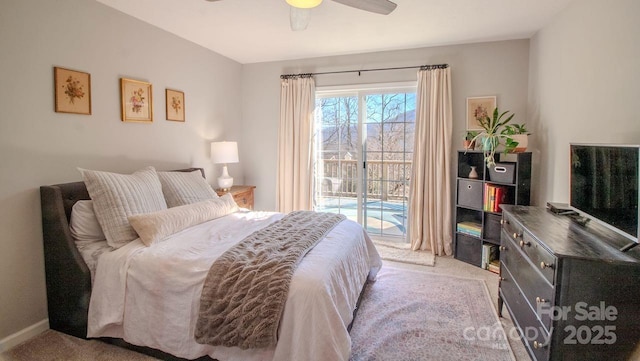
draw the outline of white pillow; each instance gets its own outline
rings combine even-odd
[[[192,226],[214,219],[218,218],[237,211],[238,207],[230,193],[217,199],[213,199],[187,205],[175,207],[153,213],[133,215],[128,217],[129,222],[138,234],[145,245],[150,246],[154,243],[162,240],[175,233]]]
[[[218,195],[206,181],[199,170],[189,172],[158,172],[158,176],[162,185],[162,189],[168,207],[174,207],[199,202],[205,200],[218,198]]]
[[[80,200],[73,205],[70,220],[70,230],[71,234],[75,240],[91,242],[92,241],[105,241],[106,239],[105,235],[96,217],[93,207],[93,201],[89,200]]]
[[[137,238],[137,235],[126,217],[137,214],[154,212],[167,208],[158,177],[153,167],[147,167],[130,175],[82,169],[79,168],[90,196],[94,203],[94,209],[97,218],[105,234],[108,244],[114,248],[118,248]]]

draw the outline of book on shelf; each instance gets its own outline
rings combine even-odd
[[[498,260],[492,260],[488,265],[487,270],[491,271],[491,272],[499,274],[500,272],[500,265]]]
[[[499,186],[485,183],[484,188],[484,201],[483,207],[484,211],[493,212],[500,212],[501,210],[499,206],[505,203],[507,190],[505,186]]]
[[[468,221],[463,221],[465,222],[461,222],[457,223],[457,227],[456,228],[457,232],[468,234],[476,237],[480,238],[482,233],[482,226],[480,223]]]
[[[486,243],[482,245],[482,249],[481,268],[486,269],[488,269],[489,264],[493,261],[497,260],[498,256],[497,257],[497,252],[498,248],[497,245],[489,244]]]

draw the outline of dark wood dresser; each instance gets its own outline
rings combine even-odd
[[[506,307],[519,331],[521,339],[533,360],[628,360],[640,341],[640,246],[624,253],[618,250],[631,241],[592,220],[583,225],[567,216],[555,215],[544,208],[508,205],[503,207],[501,243],[499,298],[499,314]]]

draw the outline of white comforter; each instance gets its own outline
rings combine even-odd
[[[283,214],[259,212],[239,212],[186,229],[148,248],[138,239],[119,249],[100,255],[89,310],[88,337],[117,337],[133,344],[155,348],[180,357],[191,359],[207,355],[220,360],[348,360],[351,344],[346,327],[352,321],[352,312],[365,280],[374,278],[381,265],[381,260],[368,236],[356,222],[343,221],[312,249],[302,261],[294,274],[279,331],[279,339],[275,348],[246,350],[197,344],[194,339],[194,332],[203,282],[213,261],[230,247],[255,231],[281,218]]]

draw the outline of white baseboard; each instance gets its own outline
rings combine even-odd
[[[32,338],[49,329],[49,322],[48,318],[21,330],[5,338],[0,340],[0,353],[4,352],[19,344],[24,342]]]

